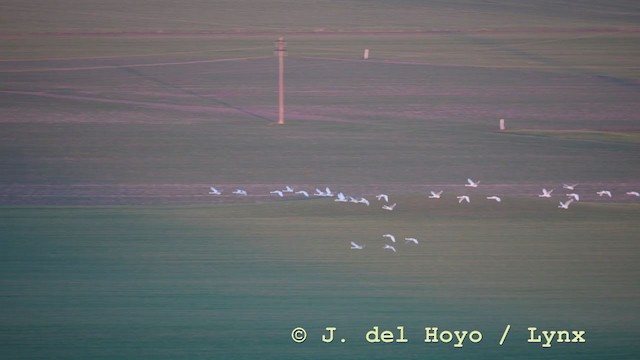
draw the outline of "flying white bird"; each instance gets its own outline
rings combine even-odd
[[[569,193],[571,194],[566,194],[566,196],[574,199],[575,201],[579,201],[580,199],[580,198],[579,194],[575,193]]]
[[[294,193],[297,194],[301,194],[306,197],[308,198],[309,196],[308,192],[304,191],[298,191]]]
[[[324,192],[318,188],[315,189],[316,193],[314,194],[315,196],[326,197],[332,197],[334,196],[330,189],[327,186]]]
[[[459,204],[460,203],[462,203],[463,201],[467,201],[465,202],[470,203],[470,199],[469,196],[463,195],[465,196],[457,196]]]
[[[395,254],[396,250],[395,247],[387,244],[385,244],[383,248],[383,249],[387,249],[392,250]]]
[[[364,245],[360,245],[352,241],[351,242],[351,249],[362,250],[364,247]]]
[[[293,193],[294,191],[295,190],[291,187],[287,185],[285,189],[281,191],[284,193]]]
[[[640,193],[636,191],[629,191],[631,192],[626,192],[626,196],[627,195],[633,196],[640,197]]]
[[[333,200],[336,202],[347,202],[347,197],[346,199],[345,195],[341,192],[337,194],[337,198]]]
[[[382,208],[383,209],[391,211],[393,211],[396,205],[396,203],[395,203],[391,205],[383,205]]]
[[[379,201],[383,199],[384,199],[385,202],[388,202],[388,195],[386,194],[380,194],[376,196],[376,199]]]
[[[551,197],[551,193],[555,190],[554,189],[548,190],[544,188],[542,190],[542,194],[539,194],[538,197],[545,198],[549,198]]]
[[[431,199],[439,199],[441,196],[443,192],[443,190],[442,190],[438,192],[432,191],[430,191],[431,195],[428,197]]]
[[[605,195],[606,195],[610,198],[612,197],[611,192],[607,190],[603,190],[598,192],[597,191],[597,195],[599,195],[601,197]]]
[[[222,193],[222,191],[220,191],[214,187],[212,185],[210,188],[209,194],[212,195],[221,195]]]
[[[329,187],[326,187],[325,190],[325,195],[328,197],[332,197],[334,196]]]
[[[382,237],[388,238],[393,242],[395,243],[396,241],[395,237],[391,234],[384,234]]]
[[[472,179],[468,178],[467,180],[467,184],[466,184],[463,186],[477,188],[480,182],[481,181],[474,182]]]
[[[574,188],[579,184],[570,184],[572,185],[567,184],[563,184],[563,188],[566,189],[570,190],[574,190]]]
[[[497,196],[489,196],[487,197],[486,198],[486,199],[491,200],[495,200],[497,202],[501,202],[501,198]]]
[[[352,203],[357,203],[359,202],[357,198],[356,200],[356,198],[352,196],[348,196],[348,201]]]
[[[564,209],[568,209],[570,204],[575,200],[572,198],[563,203],[564,202],[560,201],[559,204],[558,208]]]
[[[277,190],[273,191],[271,191],[270,194],[277,195],[280,197],[281,197],[285,196],[283,195],[283,191]]]
[[[246,190],[241,189],[237,189],[231,193],[239,195],[243,196],[247,196],[248,195]]]
[[[405,238],[405,240],[407,243],[412,242],[417,245],[419,244],[417,243],[419,243],[417,239],[413,238]]]
[[[360,198],[362,199],[358,200],[358,203],[361,203],[367,205],[365,206],[370,206],[370,205],[369,201],[365,198]]]

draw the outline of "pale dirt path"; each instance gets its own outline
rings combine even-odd
[[[640,27],[628,26],[618,27],[524,27],[464,28],[436,29],[426,28],[409,30],[392,28],[375,30],[367,29],[318,29],[298,30],[275,28],[268,30],[263,28],[257,29],[239,28],[219,30],[172,31],[168,30],[141,31],[104,31],[100,32],[80,31],[22,32],[6,32],[0,33],[0,38],[58,37],[185,37],[215,37],[238,38],[269,37],[286,35],[290,37],[301,36],[337,36],[341,37],[358,36],[402,36],[428,34],[481,34],[556,33],[586,34],[609,33],[635,33],[640,32]]]

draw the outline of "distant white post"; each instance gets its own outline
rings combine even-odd
[[[369,49],[366,49],[364,50],[363,59],[366,60],[369,58]]]
[[[283,37],[279,37],[278,41],[275,42],[276,48],[274,53],[278,55],[279,61],[279,113],[278,124],[283,126],[284,122],[284,57],[286,54],[286,43]]]
[[[500,130],[503,131],[506,129],[505,122],[505,120],[504,119],[500,119]]]

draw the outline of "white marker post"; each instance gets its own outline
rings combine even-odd
[[[500,130],[503,131],[506,129],[505,122],[505,120],[504,119],[500,119]]]
[[[369,58],[369,49],[366,49],[364,50],[363,59],[366,60]]]

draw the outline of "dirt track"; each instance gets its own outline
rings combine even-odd
[[[459,33],[469,34],[484,33],[488,34],[547,33],[629,33],[640,32],[640,28],[632,27],[579,27],[575,28],[519,27],[497,28],[459,29],[451,28],[435,29],[429,28],[410,30],[395,30],[391,29],[373,30],[350,30],[330,29],[288,30],[284,29],[270,30],[261,29],[257,30],[240,29],[188,31],[126,31],[120,32],[116,31],[98,32],[44,32],[0,33],[0,37],[133,37],[170,37],[219,36],[228,37],[281,36],[285,34],[289,36],[307,36],[311,35],[318,36],[363,36],[372,35],[379,36],[383,35],[399,36],[429,34],[444,34]]]

